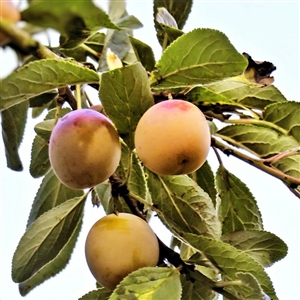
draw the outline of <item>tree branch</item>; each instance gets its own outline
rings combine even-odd
[[[253,158],[243,153],[232,147],[217,139],[213,137],[212,138],[212,146],[213,146],[221,150],[224,154],[233,156],[259,169],[280,180],[290,189],[296,189],[300,184],[300,179],[286,174],[279,170],[271,166],[269,162],[267,162],[263,159],[259,159]],[[296,195],[298,194],[293,193]]]
[[[51,58],[52,59],[62,59],[57,55],[46,47],[33,39],[30,34],[16,26],[15,24],[5,19],[0,18],[0,30],[2,31],[12,39],[12,43],[21,49],[23,52],[32,54],[34,56],[39,59]]]

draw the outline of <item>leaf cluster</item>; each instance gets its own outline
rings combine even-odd
[[[198,28],[186,33],[181,30],[191,10],[192,1],[154,1],[154,25],[163,51],[160,59],[156,61],[151,47],[133,37],[133,31],[143,25],[137,18],[128,14],[124,2],[111,1],[107,13],[90,1],[61,1],[57,7],[49,1],[30,1],[28,8],[22,12],[22,18],[27,24],[40,30],[54,29],[60,33],[60,45],[54,48],[37,45],[34,51],[21,48],[24,43],[15,36],[15,50],[20,54],[22,66],[1,81],[0,104],[3,136],[8,168],[17,171],[23,170],[18,150],[23,137],[28,111],[35,117],[44,114],[44,120],[36,124],[30,164],[30,175],[35,178],[43,177],[32,206],[25,233],[21,239],[13,258],[12,279],[19,284],[20,293],[24,295],[47,279],[61,271],[68,263],[82,225],[84,205],[89,194],[94,205],[102,205],[106,212],[123,211],[149,217],[155,214],[173,235],[173,249],[161,244],[161,263],[159,267],[140,269],[127,276],[113,292],[100,287],[83,296],[82,300],[97,299],[215,299],[219,293],[228,299],[266,299],[266,294],[272,299],[278,299],[272,283],[264,268],[283,258],[287,253],[287,246],[280,238],[264,229],[257,201],[245,184],[225,167],[220,158],[219,151],[232,155],[279,179],[298,197],[300,193],[299,151],[300,147],[299,122],[300,102],[288,101],[274,85],[265,86],[245,78],[248,60],[235,49],[225,34],[217,30]],[[208,162],[192,175],[159,176],[146,169],[141,163],[134,150],[134,132],[140,118],[147,109],[170,96],[192,102],[202,110],[211,126],[212,146],[219,160],[219,169],[214,174]],[[122,141],[122,156],[116,174],[90,191],[70,190],[60,182],[51,169],[48,154],[48,141],[57,120],[72,109],[79,107],[88,108],[96,103],[102,104],[102,110],[114,123]],[[122,61],[123,67],[109,71],[106,59],[106,52],[108,48]],[[87,92],[88,87],[98,91],[99,98],[91,100]],[[32,38],[25,29],[19,29],[24,40]]]

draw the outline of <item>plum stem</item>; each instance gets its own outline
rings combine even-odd
[[[81,109],[82,107],[81,92],[81,86],[80,84],[76,84],[75,95],[76,95],[77,109]]]
[[[115,173],[111,176],[110,176],[109,180],[112,186],[112,196],[115,198],[122,197],[130,209],[133,214],[140,217],[145,220],[146,220],[146,216],[143,212],[144,205],[132,197],[131,196],[128,188],[126,184],[122,182],[121,178]]]

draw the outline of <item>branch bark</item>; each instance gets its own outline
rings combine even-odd
[[[280,180],[291,190],[296,190],[299,185],[300,187],[300,179],[286,174],[279,170],[273,167],[272,166],[269,161],[272,161],[272,159],[265,160],[263,159],[253,158],[228,145],[212,136],[212,146],[213,146],[221,150],[225,154],[229,156],[231,155],[251,165]],[[293,193],[299,198],[299,193]]]
[[[52,59],[62,59],[57,55],[45,46],[41,44],[32,38],[30,34],[18,27],[13,23],[5,19],[0,18],[0,30],[2,31],[11,38],[13,44],[20,48],[23,52],[31,54],[39,59],[51,58]]]

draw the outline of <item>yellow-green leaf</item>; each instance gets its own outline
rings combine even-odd
[[[169,268],[160,268],[149,267],[143,268],[133,272],[123,279],[114,291],[110,297],[109,300],[135,299],[144,300],[171,299],[174,300],[181,299],[181,293],[180,274],[177,269]]]

